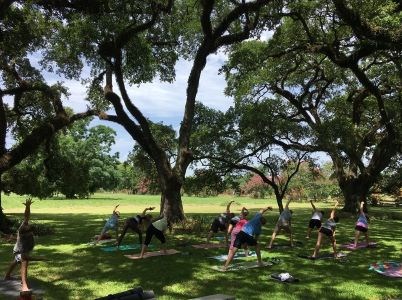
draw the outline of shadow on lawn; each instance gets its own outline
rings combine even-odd
[[[366,295],[370,294],[377,299],[396,298],[400,293],[402,281],[388,278],[368,270],[369,263],[392,259],[399,260],[402,246],[402,221],[373,219],[370,225],[370,237],[379,244],[377,248],[354,251],[349,253],[347,262],[343,263],[333,260],[310,261],[298,258],[297,254],[301,252],[312,253],[316,239],[316,232],[309,241],[304,239],[311,210],[298,209],[294,215],[293,227],[296,240],[304,241],[303,247],[294,249],[263,251],[263,259],[270,257],[280,257],[283,263],[266,268],[224,273],[213,271],[210,266],[222,264],[206,257],[225,253],[224,249],[201,250],[190,247],[177,247],[181,239],[196,243],[203,242],[206,233],[198,236],[187,234],[168,236],[168,247],[179,249],[182,253],[164,257],[158,257],[141,260],[130,260],[123,255],[136,253],[140,250],[108,253],[101,251],[99,246],[87,246],[93,235],[100,233],[104,223],[105,215],[76,214],[36,214],[34,219],[43,220],[55,227],[56,233],[50,236],[42,237],[38,240],[35,254],[51,258],[50,262],[41,262],[33,264],[31,276],[38,278],[47,277],[40,283],[47,292],[46,299],[82,299],[84,294],[87,300],[139,286],[153,290],[159,299],[186,299],[219,293],[234,295],[238,299],[367,299]],[[355,216],[343,218],[338,226],[337,240],[339,244],[349,241],[354,235]],[[301,280],[298,284],[284,284],[270,279],[270,274],[284,271],[289,272]],[[268,242],[278,215],[277,213],[268,213],[268,224],[263,230],[261,237],[262,246]],[[124,242],[131,243],[139,241],[137,235],[129,232]],[[1,245],[0,250],[12,253],[12,245]],[[278,243],[287,242],[289,238],[283,234],[278,236]],[[322,252],[332,251],[327,241],[323,246]],[[212,220],[215,214],[201,214]],[[157,239],[152,240],[158,250],[160,245]]]

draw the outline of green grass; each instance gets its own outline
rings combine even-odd
[[[32,222],[51,224],[55,229],[56,234],[37,238],[34,254],[47,257],[49,261],[32,263],[29,268],[29,278],[39,281],[41,287],[46,290],[46,299],[92,299],[139,286],[153,290],[159,299],[188,299],[218,293],[233,295],[238,299],[391,299],[402,298],[402,280],[384,277],[368,270],[368,265],[373,262],[392,259],[401,261],[402,239],[402,209],[391,207],[383,209],[373,208],[371,213],[370,236],[381,245],[375,249],[356,251],[349,254],[349,262],[345,263],[329,260],[314,262],[297,258],[298,252],[311,253],[315,243],[314,238],[305,241],[305,234],[311,211],[308,203],[291,203],[294,212],[293,225],[296,240],[302,241],[305,245],[300,249],[263,251],[263,258],[280,257],[284,263],[270,267],[239,272],[230,272],[224,273],[212,271],[209,266],[220,263],[208,258],[213,255],[221,254],[224,250],[200,250],[189,247],[178,247],[184,241],[195,243],[203,242],[206,234],[178,234],[178,230],[168,237],[168,247],[180,250],[181,254],[171,256],[151,258],[143,260],[129,260],[120,252],[107,253],[100,250],[98,245],[90,247],[86,245],[93,235],[98,233],[104,224],[103,220],[108,217],[116,204],[120,203],[119,210],[124,218],[140,212],[147,206],[159,206],[159,196],[145,196],[114,194],[96,194],[93,198],[86,200],[37,200],[32,206]],[[218,212],[222,212],[231,197],[201,198],[184,196],[183,201],[186,214],[190,217],[199,216],[212,219]],[[24,208],[22,204],[23,198],[12,195],[2,197],[4,212],[11,217],[22,218]],[[353,237],[355,217],[342,214],[337,233],[338,244],[345,242]],[[233,198],[237,202],[232,208],[238,212],[243,205],[252,208],[253,212],[262,207],[275,204],[274,200],[242,198]],[[270,274],[283,271],[289,272],[302,280],[297,284],[283,284],[269,279]],[[12,257],[13,244],[1,243],[0,248],[0,269],[5,270]],[[268,222],[262,233],[261,242],[265,245],[271,235],[277,216],[277,211],[267,213]],[[123,243],[137,243],[137,237],[129,232]],[[329,203],[316,203],[317,207],[324,209],[328,217]],[[330,246],[327,242],[323,247],[322,252],[330,252]],[[287,237],[280,235],[277,242],[287,242]],[[158,241],[154,239],[153,244],[159,247]]]

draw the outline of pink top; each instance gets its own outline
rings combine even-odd
[[[234,244],[235,238],[236,240],[236,235],[241,231],[243,227],[248,221],[247,219],[240,219],[236,224],[233,229],[231,233],[231,238],[230,249],[232,249]]]

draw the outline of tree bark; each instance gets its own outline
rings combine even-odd
[[[0,231],[7,234],[11,233],[10,224],[9,220],[3,212],[2,203],[2,189],[1,172],[0,174]]]
[[[341,189],[345,202],[344,207],[341,209],[346,212],[357,213],[360,201],[366,201],[367,196],[370,189],[372,185],[369,181],[358,177],[359,178],[343,178],[339,185]]]
[[[162,184],[161,205],[161,209],[160,213],[165,215],[169,221],[176,223],[184,220],[185,219],[183,207],[182,203],[181,192],[182,183],[174,177],[171,177],[170,179]]]

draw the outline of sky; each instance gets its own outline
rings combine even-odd
[[[127,87],[128,93],[133,102],[142,112],[144,116],[155,122],[162,122],[166,125],[171,125],[177,132],[183,116],[188,78],[192,65],[192,61],[187,61],[180,59],[175,66],[176,76],[174,83],[167,83],[156,80],[150,83]],[[233,104],[233,99],[225,95],[224,92],[226,85],[225,79],[223,74],[219,74],[219,70],[223,65],[227,57],[223,52],[218,52],[208,57],[206,66],[201,74],[200,82],[197,96],[197,100],[207,106],[218,110],[225,111]],[[69,89],[70,96],[64,100],[64,104],[72,109],[76,112],[82,112],[86,110],[88,104],[85,100],[86,96],[86,88],[80,81],[61,78],[52,73],[42,72],[49,85],[54,84],[58,81],[62,81],[64,86]],[[116,131],[115,143],[112,149],[112,153],[118,152],[120,161],[125,161],[135,142],[125,129],[116,123],[102,120],[95,118],[90,125],[94,126],[102,124],[112,128]],[[33,55],[30,59],[32,64],[40,68],[38,61],[41,57]],[[321,161],[326,161],[328,158],[318,153],[317,158]],[[272,33],[268,32],[261,38],[265,40],[269,39]]]
[[[176,64],[176,80],[172,83],[166,83],[156,80],[153,82],[127,88],[129,95],[133,102],[142,112],[145,116],[154,122],[162,122],[167,125],[172,125],[174,129],[178,130],[183,114],[186,94],[187,80],[192,66],[192,62],[181,60]],[[197,99],[207,106],[216,109],[226,111],[232,104],[232,99],[224,95],[224,90],[226,86],[224,75],[218,73],[226,58],[223,53],[217,53],[208,58],[206,66],[201,75]],[[124,161],[134,145],[134,141],[124,128],[115,123],[96,119],[90,124],[95,126],[101,124],[111,127],[116,131],[116,142],[112,149],[114,153],[119,152],[120,161]],[[85,111],[87,102],[84,101],[86,91],[79,81],[66,81],[65,84],[69,89],[70,95],[65,105],[71,107],[76,112]]]

